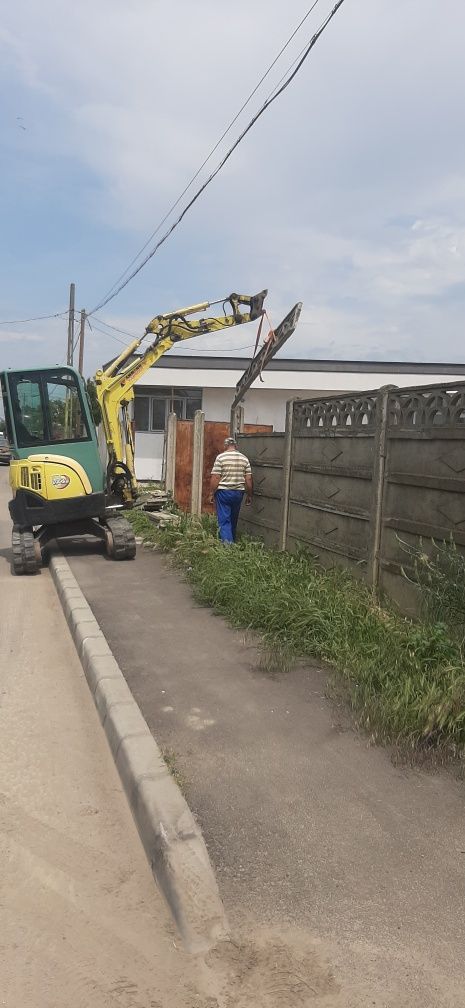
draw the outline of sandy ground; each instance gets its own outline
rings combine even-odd
[[[260,669],[254,647],[211,614],[192,605],[190,592],[156,555],[142,552],[134,564],[111,564],[99,553],[75,555],[70,560],[159,742],[170,751],[206,836],[232,926],[231,939],[196,959],[185,954],[149,870],[47,569],[35,578],[12,578],[9,569],[6,473],[0,473],[0,853],[0,1003],[12,1008],[302,1008],[461,1008],[465,1004],[463,786],[447,778],[394,768],[385,755],[336,724],[324,696],[320,670],[300,669],[274,680]]]
[[[7,470],[0,471],[0,767],[0,1004],[12,1008],[256,1008],[279,1008],[307,1005],[338,1006],[337,989],[319,949],[305,937],[282,930],[245,928],[203,957],[190,957],[183,951],[170,916],[152,878],[48,571],[31,578],[15,578],[10,574]]]
[[[233,930],[233,944],[217,950],[208,960],[225,980],[233,1005],[286,1006],[319,1004],[359,1008],[462,1008],[465,1004],[465,873],[464,784],[452,777],[393,765],[387,753],[358,736],[325,698],[326,677],[320,668],[300,666],[275,677],[261,664],[254,644],[206,609],[194,605],[191,592],[161,554],[140,548],[135,562],[114,565],[93,547],[68,548],[68,560],[102,627],[152,731],[183,779],[187,800],[200,821]]]
[[[47,569],[34,578],[15,578],[10,574],[7,544],[10,530],[6,515],[6,473],[1,471],[0,574],[0,896],[0,1004],[13,1008],[107,1008],[152,1008],[211,1004],[201,994],[208,986],[208,972],[201,961],[191,960],[182,952],[167,909],[155,887]]]

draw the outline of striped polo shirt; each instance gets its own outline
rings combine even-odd
[[[251,474],[251,468],[250,463],[246,456],[236,449],[232,450],[226,450],[218,455],[214,463],[212,471],[212,475],[217,475],[221,476],[218,489],[245,491],[245,478],[246,474]]]

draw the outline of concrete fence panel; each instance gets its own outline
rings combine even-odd
[[[281,520],[281,502],[284,446],[285,434],[271,434],[249,435],[244,434],[238,437],[238,448],[247,455],[251,463],[254,479],[254,494],[251,506],[242,508],[241,517],[241,529],[252,536],[261,538],[269,545],[276,545],[279,539]]]
[[[452,538],[465,556],[465,383],[398,389],[392,386],[364,393],[288,402],[285,434],[241,436],[240,447],[251,460],[256,491],[252,507],[242,511],[241,528],[282,550],[304,547],[324,566],[344,566],[373,586],[374,590],[388,593],[405,612],[414,613],[419,605],[416,588],[408,581],[412,570],[412,549],[433,550],[434,542]]]

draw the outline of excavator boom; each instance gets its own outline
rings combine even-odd
[[[10,480],[12,495],[9,505],[12,522],[12,566],[16,575],[36,573],[50,542],[61,537],[92,535],[103,543],[108,555],[117,561],[135,557],[136,545],[133,527],[121,513],[123,508],[132,506],[138,491],[135,472],[133,435],[129,406],[134,397],[134,385],[175,343],[252,321],[262,315],[266,290],[255,296],[232,294],[223,301],[223,316],[193,318],[219,302],[203,302],[157,316],[149,323],[143,336],[133,340],[111,364],[96,373],[95,382],[108,452],[108,465],[105,473],[101,460],[96,429],[82,376],[72,366],[64,365],[1,372],[0,384],[12,453]],[[150,345],[140,352],[141,343],[149,335]]]
[[[249,322],[261,317],[267,290],[253,296],[232,294],[222,301],[204,302],[153,317],[147,327],[144,336],[131,342],[125,350],[107,368],[97,371],[95,378],[97,395],[102,414],[102,419],[108,451],[107,489],[118,496],[127,507],[137,498],[137,481],[135,476],[133,435],[128,409],[129,404],[134,398],[134,385],[175,343]],[[231,312],[222,316],[191,319],[190,316],[206,310],[216,304],[230,305]],[[155,337],[151,344],[140,354],[136,353],[148,334]],[[245,313],[243,307],[249,308]]]

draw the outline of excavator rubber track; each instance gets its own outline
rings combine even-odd
[[[130,523],[123,517],[114,517],[106,519],[106,529],[108,530],[107,541],[107,552],[110,557],[115,560],[124,560],[133,559],[136,554],[136,544],[134,531]]]
[[[14,525],[12,532],[12,568],[15,575],[19,576],[36,574],[39,570],[40,564],[38,557],[37,545],[32,530],[21,531]]]

